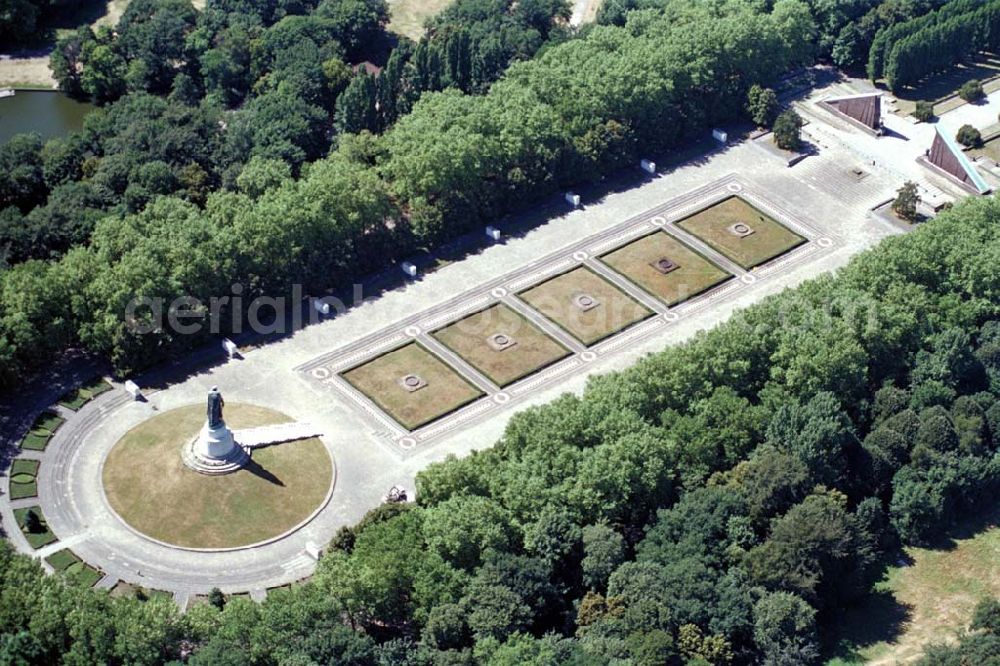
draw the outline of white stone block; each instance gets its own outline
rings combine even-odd
[[[580,206],[580,202],[581,200],[579,195],[572,192],[566,192],[564,196],[565,199],[572,207],[576,208]]]
[[[227,355],[231,358],[238,354],[238,347],[231,339],[225,338],[222,342],[222,346]]]
[[[501,232],[498,228],[491,226],[487,226],[485,232],[488,237],[495,241],[499,241],[501,236]]]
[[[307,555],[314,560],[317,561],[319,560],[322,553],[321,549],[315,543],[310,541],[306,543],[304,550]]]
[[[640,163],[640,167],[645,171],[650,174],[656,174],[656,163],[647,159],[642,159]]]
[[[713,129],[712,134],[713,138],[717,141],[724,144],[728,142],[728,135],[725,131],[718,129]]]
[[[134,381],[130,380],[125,380],[124,387],[126,391],[133,399],[137,400],[141,398],[141,392],[139,387]]]
[[[328,315],[331,311],[331,307],[329,303],[321,299],[315,299],[313,303],[316,310],[320,313],[324,315]]]
[[[417,267],[413,263],[404,261],[401,266],[404,273],[411,277],[415,277],[417,274]]]

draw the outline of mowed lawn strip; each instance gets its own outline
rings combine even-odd
[[[483,310],[467,316],[434,332],[432,336],[453,351],[499,386],[506,386],[569,355],[570,351],[511,308],[503,304],[496,304]],[[504,334],[516,341],[515,345],[502,349],[495,349],[487,341],[493,334]]]
[[[91,400],[101,394],[108,391],[113,387],[101,378],[97,378],[86,385],[68,392],[60,399],[58,404],[64,407],[75,411],[79,409]]]
[[[10,498],[14,500],[37,496],[37,474],[39,466],[39,461],[35,460],[23,459],[18,458],[13,461],[10,471],[10,484],[9,488]]]
[[[714,249],[747,270],[760,265],[804,243],[806,239],[793,232],[737,196],[733,196],[679,221],[678,226],[702,240]],[[741,238],[729,231],[729,227],[739,222],[748,225],[755,233]]]
[[[526,303],[565,330],[583,344],[589,346],[652,315],[650,310],[588,268],[582,266],[547,280],[518,294]],[[573,298],[581,294],[586,294],[597,300],[599,304],[592,309],[583,310],[575,305]]]
[[[253,449],[251,465],[234,473],[218,476],[203,475],[186,467],[181,458],[182,446],[198,433],[205,421],[205,406],[200,403],[159,414],[130,430],[114,447],[105,461],[103,472],[104,489],[110,504],[123,520],[137,530],[155,539],[180,546],[202,548],[236,547],[255,543],[280,534],[302,522],[320,506],[327,495],[333,475],[333,465],[323,442],[315,438]],[[290,419],[281,413],[259,406],[232,403],[226,406],[224,414],[227,425],[234,430],[286,422]]]
[[[21,530],[22,534],[33,549],[37,549],[49,544],[57,541],[57,537],[49,529],[44,516],[39,506],[34,506],[16,509],[13,512],[18,525]],[[41,525],[41,531],[33,533],[25,530],[25,516],[29,510],[33,510],[38,515]]]
[[[685,301],[732,277],[729,273],[663,231],[658,231],[633,241],[602,256],[600,260],[669,306]],[[672,261],[679,267],[665,274],[653,267],[653,263],[664,258]]]
[[[452,368],[416,342],[412,342],[342,373],[343,378],[368,397],[406,429],[413,430],[451,412],[480,397],[483,393]],[[415,391],[407,391],[398,381],[408,374],[415,374],[427,382],[426,386]]]

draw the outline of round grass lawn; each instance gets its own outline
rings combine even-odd
[[[118,515],[133,528],[159,541],[190,548],[227,548],[249,545],[281,534],[308,518],[324,501],[332,481],[333,465],[324,445],[318,438],[290,442],[253,450],[251,464],[236,472],[219,476],[202,475],[184,466],[181,455],[182,447],[199,432],[206,419],[205,405],[197,404],[162,413],[133,428],[115,444],[104,463],[103,482],[107,498]],[[225,408],[226,423],[233,430],[291,421],[286,415],[263,407],[243,404],[227,404]]]

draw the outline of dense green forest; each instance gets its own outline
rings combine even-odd
[[[592,378],[582,398],[570,395],[515,415],[494,448],[434,465],[419,474],[417,505],[384,505],[335,538],[311,582],[257,604],[236,597],[220,609],[201,605],[182,617],[169,601],[114,598],[45,576],[37,564],[0,546],[0,662],[151,664],[182,657],[203,664],[814,664],[826,624],[865,596],[902,545],[932,543],[957,519],[996,498],[1000,473],[1000,203],[993,198],[967,201],[907,235],[888,239],[841,270],[765,300],[678,347],[648,357],[626,371]],[[970,640],[968,655],[993,637]]]
[[[811,61],[813,23],[808,6],[796,0],[781,0],[766,14],[738,2],[692,6],[686,17],[642,10],[625,27],[598,26],[581,37],[549,45],[532,59],[514,63],[488,91],[427,91],[385,133],[332,134],[329,108],[317,113],[304,91],[315,79],[297,74],[302,67],[328,72],[330,43],[308,36],[328,23],[317,17],[332,2],[356,3],[363,0],[323,0],[312,15],[282,17],[253,42],[250,69],[263,72],[239,107],[223,111],[212,91],[193,107],[206,83],[171,65],[164,74],[158,30],[146,31],[166,11],[169,26],[192,28],[184,44],[198,41],[203,19],[179,4],[140,1],[131,5],[114,36],[96,36],[79,72],[82,87],[99,49],[111,60],[133,54],[124,82],[135,89],[87,118],[84,132],[45,144],[26,136],[0,147],[0,236],[6,239],[11,265],[0,277],[0,380],[8,386],[20,373],[72,344],[111,358],[118,371],[129,372],[206,341],[198,336],[138,335],[123,321],[127,302],[134,297],[208,297],[227,294],[233,282],[247,286],[246,297],[287,294],[296,282],[311,294],[339,286],[414,249],[459,235],[570,184],[592,181],[635,160],[639,151],[666,151],[710,125],[742,115],[748,88]],[[457,10],[443,14],[441,22],[460,21]],[[554,3],[539,11],[544,16],[563,11]],[[312,87],[321,98],[328,85]]]

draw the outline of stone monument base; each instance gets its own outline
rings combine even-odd
[[[182,449],[182,457],[185,464],[191,469],[200,473],[211,475],[219,475],[234,472],[242,468],[251,459],[248,451],[234,440],[232,433],[225,424],[221,424],[215,428],[209,428],[207,423],[203,430]]]

